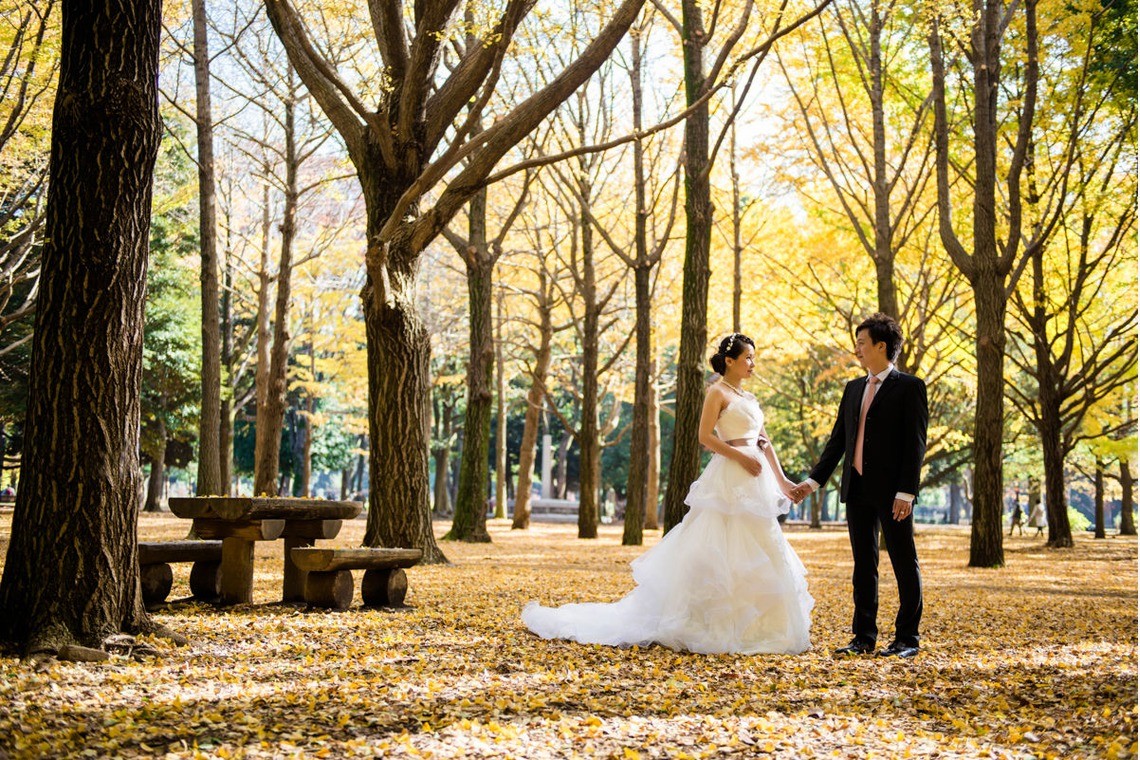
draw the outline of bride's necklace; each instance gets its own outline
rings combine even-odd
[[[740,396],[745,397],[746,394],[744,392],[741,388],[729,382],[724,378],[722,377],[720,382],[732,389],[734,392]]]

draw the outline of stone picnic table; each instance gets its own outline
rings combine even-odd
[[[282,602],[304,602],[305,572],[296,566],[291,555],[291,548],[313,546],[316,539],[332,539],[339,533],[343,520],[356,517],[363,510],[360,502],[284,497],[174,497],[169,500],[170,511],[178,517],[193,520],[193,530],[200,539],[222,539],[222,556],[220,570],[220,603],[224,605],[252,602],[252,591],[255,542],[284,539]]]

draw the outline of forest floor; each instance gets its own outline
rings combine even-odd
[[[344,613],[316,612],[271,602],[280,595],[281,543],[258,544],[254,604],[224,610],[186,601],[189,566],[176,564],[173,600],[155,618],[191,639],[185,647],[150,639],[159,655],[93,664],[56,663],[38,670],[6,653],[0,658],[0,758],[72,756],[113,757],[688,757],[1135,757],[1137,753],[1137,539],[1080,535],[1074,550],[1046,550],[1040,537],[1007,537],[1005,569],[968,570],[969,528],[919,526],[917,539],[924,575],[925,599],[922,652],[912,661],[870,657],[836,660],[829,652],[846,641],[851,610],[846,530],[787,528],[788,538],[807,566],[813,597],[813,649],[799,656],[708,656],[679,653],[660,647],[618,649],[541,640],[529,634],[518,619],[522,604],[617,599],[632,586],[628,565],[645,547],[621,547],[621,525],[602,526],[597,541],[578,541],[574,525],[539,524],[513,533],[506,521],[490,521],[491,544],[443,544],[452,565],[410,568],[408,609],[376,612],[355,606]],[[168,515],[142,515],[139,536],[145,540],[181,538],[188,525]],[[888,635],[898,599],[884,555],[880,623]],[[365,521],[349,521],[334,545],[359,546]],[[11,510],[0,514],[0,559],[7,547]]]

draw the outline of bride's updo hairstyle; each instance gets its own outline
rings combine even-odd
[[[754,341],[747,336],[737,333],[732,333],[720,341],[717,352],[710,357],[710,363],[713,370],[719,375],[723,376],[726,369],[726,358],[738,358],[744,351],[746,345],[755,348]]]

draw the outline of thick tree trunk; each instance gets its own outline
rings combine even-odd
[[[469,298],[469,330],[470,352],[467,375],[467,401],[464,426],[465,436],[460,468],[459,486],[453,523],[444,539],[476,542],[490,542],[486,527],[487,504],[490,481],[489,470],[491,423],[494,400],[492,385],[495,358],[492,321],[493,261],[483,252],[470,250],[465,257]],[[473,229],[470,244],[474,247],[485,243],[485,238]],[[470,219],[484,218],[484,214],[476,209],[477,199],[472,199]],[[478,201],[485,204],[485,194],[479,194]]]
[[[997,274],[980,276],[974,286],[977,327],[976,351],[977,365],[977,397],[974,431],[975,464],[973,490],[973,513],[969,566],[974,567],[994,567],[1004,565],[1002,513],[1003,490],[1002,451],[1004,423],[1004,380],[1005,314],[1006,304],[1002,279]],[[1056,508],[1050,502],[1050,513]]]
[[[709,109],[705,100],[685,120],[686,243],[682,289],[682,318],[675,407],[675,437],[668,484],[665,496],[665,531],[669,530],[683,519],[688,510],[684,503],[689,487],[698,475],[700,459],[698,430],[705,389],[704,361],[707,350],[707,315],[712,209],[708,171],[709,155]],[[706,39],[699,4],[694,0],[682,0],[682,12],[686,106],[692,106],[703,94],[705,86],[703,52]]]
[[[382,256],[371,241],[368,254],[367,282],[362,295],[367,337],[369,385],[370,490],[369,507],[364,546],[423,549],[425,563],[447,563],[447,558],[438,547],[432,530],[428,460],[430,437],[430,338],[416,310],[415,257],[392,243]],[[377,240],[376,218],[387,219],[386,215],[370,214],[368,240]],[[371,181],[365,181],[365,196],[372,194]]]
[[[271,347],[264,405],[258,407],[256,425],[254,490],[256,494],[276,495],[280,463],[280,447],[286,404],[289,339],[288,326],[291,290],[293,250],[296,233],[296,211],[299,197],[297,148],[295,137],[295,106],[290,98],[283,103],[285,128],[285,192],[281,230],[281,250],[276,283],[277,289]]]
[[[1137,532],[1136,524],[1133,516],[1134,500],[1134,486],[1135,480],[1131,474],[1128,459],[1122,457],[1120,461],[1121,503],[1121,509],[1119,535],[1136,536]]]
[[[822,520],[823,506],[826,495],[824,488],[821,488],[810,496],[810,527],[814,529],[822,529]]]
[[[512,529],[529,529],[531,511],[530,502],[542,410],[545,397],[544,389],[551,358],[551,348],[553,333],[550,310],[544,307],[540,312],[540,341],[533,368],[531,386],[528,392],[523,434],[519,456],[519,469]],[[540,265],[539,270],[541,292],[546,293],[546,272]]]
[[[221,423],[221,358],[218,267],[216,240],[216,199],[208,40],[208,25],[204,0],[192,0],[196,94],[196,115],[198,158],[201,266],[202,344],[201,386],[202,392],[199,437],[197,495],[220,495],[224,493],[221,477],[219,447]]]
[[[156,91],[161,14],[159,1],[67,3],[63,7],[59,85],[55,102],[45,232],[35,324],[20,484],[0,591],[0,638],[17,643],[27,653],[56,650],[69,642],[98,648],[111,633],[153,630],[140,595],[136,541],[140,481],[139,436],[144,307],[153,168],[161,131]]]

